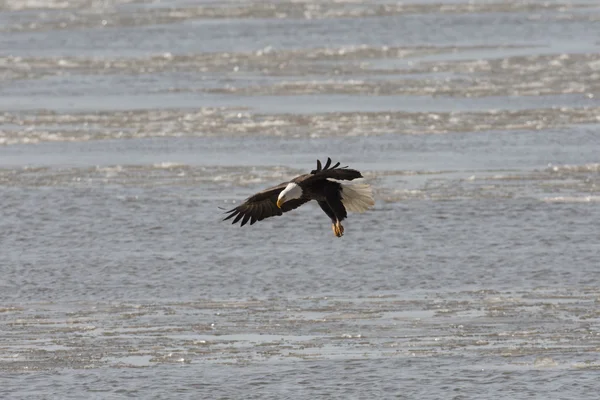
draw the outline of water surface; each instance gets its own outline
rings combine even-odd
[[[549,398],[588,399],[596,397],[600,342],[598,229],[600,192],[598,5],[593,1],[476,2],[446,1],[316,3],[312,2],[64,1],[0,2],[0,394],[4,398],[311,398]],[[343,239],[334,238],[326,216],[312,203],[286,215],[241,228],[222,222],[221,208],[231,208],[253,193],[303,173],[328,156],[361,171],[374,190],[377,205],[370,213],[350,215]]]

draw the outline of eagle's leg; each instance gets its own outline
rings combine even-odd
[[[318,201],[318,202],[320,206],[323,210],[330,218],[332,222],[332,228],[333,232],[336,237],[340,237],[343,235],[344,229],[336,215],[326,201]]]
[[[334,233],[336,237],[342,237],[344,233],[344,228],[339,220],[337,220],[335,224],[333,226]]]

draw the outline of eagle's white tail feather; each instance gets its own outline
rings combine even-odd
[[[342,190],[341,194],[342,198],[342,202],[344,206],[348,211],[361,213],[366,211],[370,208],[374,206],[375,202],[373,198],[372,191],[370,185],[364,184],[342,184]]]

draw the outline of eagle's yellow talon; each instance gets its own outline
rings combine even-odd
[[[340,222],[339,221],[334,224],[332,224],[332,229],[336,237],[342,237],[344,232],[344,229]]]

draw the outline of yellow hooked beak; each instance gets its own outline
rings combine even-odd
[[[285,201],[285,197],[284,197],[277,199],[277,203],[276,203],[278,208],[281,208],[282,205]]]

